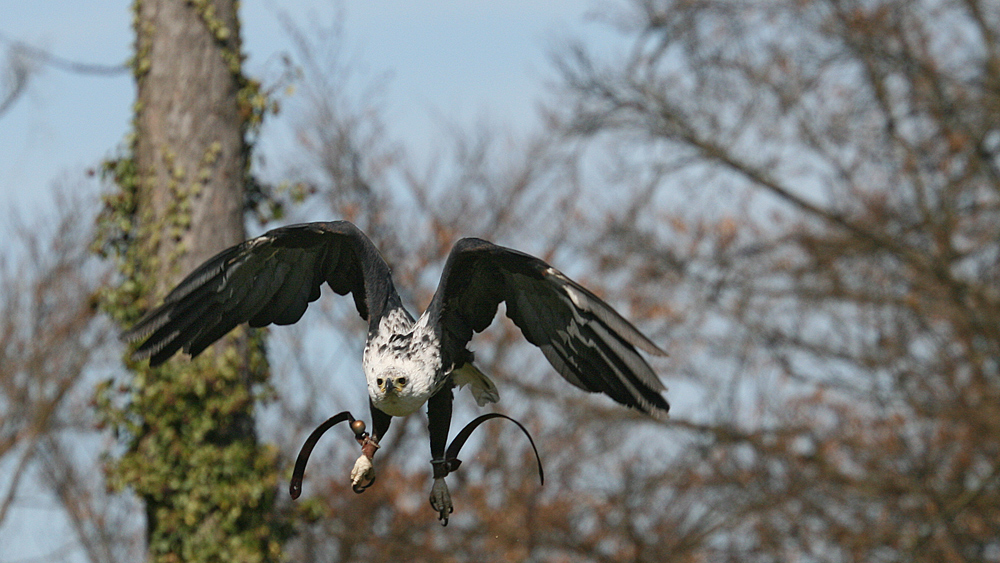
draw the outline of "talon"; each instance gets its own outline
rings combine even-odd
[[[430,503],[433,509],[438,512],[438,518],[442,523],[443,527],[447,525],[449,516],[453,511],[453,506],[448,488],[444,478],[435,478],[430,497]]]
[[[372,485],[375,479],[375,474],[372,460],[367,456],[363,454],[357,460],[351,472],[352,489],[359,494]]]

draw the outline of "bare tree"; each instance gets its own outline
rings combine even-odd
[[[653,180],[630,214],[617,216],[597,242],[596,262],[628,279],[629,297],[642,310],[664,310],[671,315],[675,360],[715,408],[677,424],[690,427],[710,441],[702,461],[671,468],[701,474],[704,509],[739,525],[709,534],[700,550],[716,560],[760,559],[981,561],[997,557],[1000,434],[995,423],[1000,393],[997,270],[1000,125],[997,53],[1000,12],[989,2],[855,2],[832,0],[818,3],[634,2],[615,20],[631,43],[626,60],[601,60],[577,46],[560,59],[566,92],[576,103],[560,115],[566,134],[597,144],[608,142],[635,149],[618,161],[627,178]]]
[[[354,444],[345,436],[326,439],[310,469],[307,496],[293,506],[268,496],[279,484],[272,464],[288,464],[306,429],[339,409],[365,409],[355,365],[338,357],[357,357],[364,327],[348,303],[325,299],[306,326],[274,331],[279,400],[264,415],[263,432],[280,437],[279,460],[256,448],[261,486],[246,490],[271,516],[294,510],[305,519],[285,555],[301,561],[438,560],[626,561],[991,561],[1000,556],[1000,411],[1000,220],[1000,8],[977,0],[761,2],[627,0],[601,14],[620,35],[620,49],[597,53],[572,43],[555,56],[559,79],[544,134],[510,143],[488,131],[455,132],[445,159],[419,169],[388,135],[377,96],[382,78],[361,89],[337,48],[296,35],[309,107],[299,136],[305,157],[296,170],[315,204],[294,213],[350,218],[374,236],[414,306],[428,303],[445,253],[457,237],[474,234],[545,257],[615,304],[672,353],[658,368],[672,386],[673,418],[664,427],[565,386],[504,319],[476,339],[477,361],[501,386],[501,411],[520,417],[536,436],[545,463],[546,486],[537,487],[529,452],[509,428],[488,425],[468,445],[452,488],[457,510],[448,528],[439,528],[426,504],[424,421],[418,416],[394,427],[380,454],[379,482],[360,497],[345,482]],[[20,411],[0,423],[0,453],[18,467],[22,444],[44,453],[46,480],[66,505],[94,510],[100,499],[60,485],[75,479],[45,416]],[[21,387],[14,370],[4,396],[36,393],[41,414],[59,404],[60,375],[33,391]],[[129,241],[167,232],[161,242],[190,236],[183,220],[171,230],[104,238],[104,249],[130,258]],[[133,451],[154,451],[142,424],[105,409],[107,419],[131,438]],[[102,551],[101,535],[83,509],[79,532],[93,561],[122,559]],[[164,152],[166,184],[189,189],[202,161],[180,167]],[[153,503],[206,507],[199,495],[173,490]],[[123,285],[104,298],[128,306],[147,288]],[[4,329],[5,357],[20,357],[8,335],[41,335],[15,323]],[[128,461],[111,474],[122,483],[150,484]],[[132,191],[110,197],[110,210],[136,212]],[[355,353],[313,355],[320,337]],[[132,179],[136,160],[122,159],[111,172]],[[146,419],[162,435],[191,426]],[[456,423],[474,413],[459,395]],[[211,537],[204,529],[184,528],[190,540]],[[137,395],[104,393],[108,403]]]
[[[6,245],[7,253],[0,265],[0,368],[0,463],[7,469],[0,495],[0,528],[31,525],[51,497],[54,513],[63,516],[72,532],[39,556],[52,560],[65,550],[82,552],[90,562],[128,561],[137,556],[130,498],[109,495],[99,479],[101,438],[90,405],[98,372],[106,372],[112,364],[112,327],[97,314],[95,294],[108,275],[89,253],[88,244],[92,229],[85,210],[91,207],[77,198],[59,197],[52,215],[29,223],[14,219],[6,228],[13,235]],[[10,550],[3,555],[24,557],[27,553]]]
[[[33,75],[45,66],[77,74],[108,76],[126,73],[130,69],[125,65],[108,65],[78,62],[56,56],[44,50],[19,41],[15,41],[0,33],[0,45],[5,46],[5,56],[0,71],[0,117],[2,117],[26,91]]]
[[[568,262],[586,282],[642,322],[669,348],[676,414],[666,429],[647,425],[612,407],[558,388],[504,322],[481,336],[479,359],[507,394],[499,408],[524,417],[540,438],[548,479],[543,491],[532,488],[524,457],[514,448],[472,450],[457,492],[458,512],[444,535],[420,518],[422,480],[403,467],[391,473],[392,493],[375,488],[359,498],[346,493],[338,475],[318,496],[322,516],[293,547],[307,559],[348,561],[405,555],[412,560],[662,560],[977,561],[996,559],[1000,482],[997,408],[1000,392],[997,222],[1000,152],[997,46],[1000,14],[987,2],[663,2],[637,0],[604,15],[623,38],[619,54],[597,56],[584,45],[570,45],[557,56],[561,97],[549,115],[553,136],[521,146],[521,160],[483,135],[458,138],[453,179],[436,167],[422,174],[407,164],[402,185],[366,180],[367,194],[405,193],[406,214],[380,202],[379,214],[391,216],[381,240],[419,305],[429,298],[433,277],[418,272],[439,262],[455,237],[472,233]],[[320,162],[356,162],[328,144],[318,143]],[[373,530],[374,541],[357,541],[356,527]],[[345,191],[347,184],[316,183]]]
[[[457,511],[447,529],[440,528],[427,508],[425,464],[425,419],[417,416],[394,428],[380,451],[379,484],[361,496],[352,493],[344,480],[353,448],[336,433],[317,453],[335,452],[311,468],[304,507],[315,519],[290,546],[290,555],[304,561],[399,559],[418,561],[583,558],[602,541],[586,527],[605,523],[590,519],[590,510],[605,510],[604,479],[595,481],[594,474],[627,458],[618,437],[644,423],[620,408],[582,396],[555,379],[543,357],[505,320],[477,339],[477,360],[501,385],[501,410],[522,417],[539,437],[546,468],[546,487],[540,491],[529,449],[503,426],[484,429],[482,438],[469,444],[456,486]],[[296,165],[305,183],[315,187],[334,215],[351,219],[371,234],[391,264],[404,298],[423,308],[429,301],[437,281],[435,275],[452,244],[462,235],[481,236],[571,265],[578,258],[564,239],[578,236],[573,229],[581,187],[574,150],[548,134],[517,144],[487,130],[454,133],[447,154],[452,160],[434,162],[421,171],[387,138],[373,95],[354,97],[336,86],[359,79],[338,49],[323,42],[337,37],[326,32],[318,42],[299,34],[299,51],[309,103],[299,136],[308,159]],[[305,360],[312,339],[346,334],[344,347],[361,349],[363,330],[353,310],[333,299],[319,302],[333,328],[275,331],[277,355],[294,361],[275,361],[275,365],[296,367],[278,372],[282,424],[298,419],[298,439],[286,441],[289,458],[309,427],[340,408],[364,409],[363,392],[351,406],[349,388],[360,387],[356,372],[331,378],[330,366]],[[459,394],[456,423],[473,415],[472,403]],[[480,448],[481,443],[511,442],[511,448]],[[299,394],[303,388],[316,398],[303,405]],[[343,360],[335,372],[358,370]],[[602,422],[590,421],[596,412]]]

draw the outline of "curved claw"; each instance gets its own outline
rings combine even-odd
[[[352,490],[358,494],[362,493],[374,483],[375,479],[374,467],[371,459],[363,453],[357,460],[354,467],[351,472]]]
[[[439,513],[438,518],[442,523],[443,527],[447,525],[450,515],[454,510],[450,495],[450,493],[444,478],[435,478],[430,495],[430,503],[433,509]]]
[[[352,489],[356,494],[360,494],[364,492],[373,485],[376,480],[374,476],[367,483],[361,484],[352,485]]]
[[[485,421],[495,418],[503,418],[516,424],[527,437],[535,455],[541,484],[544,485],[544,475],[541,460],[534,442],[530,434],[524,426],[516,420],[503,414],[497,413],[488,413],[478,417],[466,425],[456,436],[452,442],[448,447],[446,453],[446,459],[449,464],[449,471],[453,471],[457,469],[461,462],[457,457],[461,449],[474,430]]]
[[[353,426],[355,420],[349,411],[343,411],[327,420],[317,427],[308,437],[300,450],[296,460],[290,484],[290,494],[293,499],[297,499],[301,494],[302,482],[306,465],[309,457],[320,437],[328,430],[335,425],[345,421],[350,420]]]

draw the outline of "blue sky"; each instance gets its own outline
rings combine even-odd
[[[374,75],[387,70],[392,78],[384,95],[390,134],[418,155],[441,130],[441,119],[463,125],[483,119],[517,132],[528,129],[537,121],[537,105],[552,74],[547,52],[567,36],[607,37],[603,27],[586,21],[592,0],[442,0],[434,2],[412,2],[400,0],[346,0],[342,2],[311,0],[244,0],[242,4],[243,32],[250,73],[265,72],[290,45],[278,19],[283,11],[299,24],[332,22],[339,6],[346,15],[345,28],[348,50]],[[127,131],[134,89],[128,74],[115,77],[83,76],[43,67],[35,76],[26,94],[0,120],[0,204],[29,215],[48,204],[50,190],[59,183],[96,189],[96,183],[80,184],[85,170],[96,166],[119,146]],[[131,36],[129,2],[122,0],[35,0],[31,2],[0,0],[0,34],[46,50],[57,56],[85,63],[118,64],[130,55]],[[0,213],[0,223],[10,215]],[[265,139],[264,147],[276,144]]]
[[[610,38],[604,26],[586,22],[585,14],[594,0],[446,0],[431,2],[392,0],[243,0],[241,11],[248,72],[253,75],[275,73],[277,59],[292,48],[278,17],[283,12],[299,25],[330,24],[340,8],[347,15],[344,25],[347,52],[373,76],[387,71],[392,77],[385,90],[385,120],[391,137],[403,143],[410,155],[427,155],[443,131],[442,119],[453,125],[471,125],[484,119],[512,133],[527,131],[537,124],[537,104],[545,96],[545,85],[553,76],[547,53],[564,37],[586,35],[590,44]],[[0,236],[8,237],[13,213],[29,219],[47,211],[57,185],[97,194],[99,182],[85,174],[118,149],[128,131],[135,88],[128,73],[113,77],[83,76],[41,66],[23,97],[0,118]],[[0,0],[0,32],[6,39],[20,41],[75,62],[111,65],[123,63],[129,57],[132,38],[129,0]],[[18,515],[0,530],[0,561],[19,561],[51,555],[54,547],[67,547],[66,561],[82,560],[74,549],[69,527],[49,501],[32,495]],[[281,114],[266,127],[261,144],[271,162],[288,150],[291,115]],[[280,174],[281,164],[276,162],[272,170]]]

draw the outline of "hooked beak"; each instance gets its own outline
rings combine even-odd
[[[390,392],[398,394],[402,389],[406,381],[405,377],[400,377],[398,378],[381,378],[376,381],[381,392],[388,395]]]

